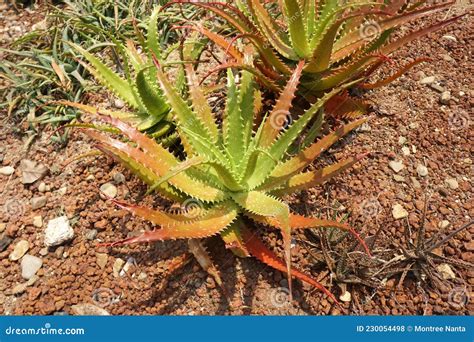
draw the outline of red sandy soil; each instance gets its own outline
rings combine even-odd
[[[225,294],[215,283],[214,279],[201,269],[194,259],[180,266],[178,257],[187,251],[187,244],[180,240],[145,245],[109,248],[97,247],[98,242],[111,242],[151,227],[149,223],[132,217],[101,197],[99,186],[110,181],[118,188],[118,199],[158,206],[162,203],[150,196],[144,197],[146,187],[120,166],[103,156],[88,157],[64,166],[64,162],[93,148],[80,131],[73,134],[67,147],[60,148],[50,143],[51,128],[42,132],[25,152],[25,137],[12,133],[12,124],[5,120],[0,132],[0,152],[4,165],[17,168],[12,176],[0,176],[0,239],[12,239],[0,256],[0,314],[71,314],[74,304],[90,303],[103,308],[113,315],[288,314],[337,315],[341,311],[320,292],[296,281],[293,303],[287,302],[285,276],[253,259],[238,259],[217,238],[205,241],[224,282]],[[474,103],[472,52],[473,22],[466,17],[456,25],[407,46],[394,55],[394,66],[404,64],[417,57],[428,56],[434,59],[417,67],[391,85],[363,95],[374,104],[369,127],[349,136],[326,154],[321,163],[333,162],[368,150],[373,153],[351,170],[323,186],[290,199],[295,210],[310,215],[349,215],[349,221],[362,234],[373,236],[380,230],[373,250],[401,254],[393,242],[404,244],[404,227],[416,231],[420,223],[425,195],[432,194],[426,215],[427,237],[437,232],[441,221],[448,220],[453,230],[474,217],[472,182],[473,172],[472,115]],[[428,279],[422,283],[410,272],[399,287],[400,274],[390,277],[375,287],[347,284],[352,301],[343,303],[350,314],[471,314],[474,308],[473,301],[474,270],[451,266],[456,277],[436,286]],[[317,278],[337,296],[341,296],[341,288],[329,275],[316,233],[295,233],[294,264]],[[28,240],[30,247],[27,253],[41,258],[43,262],[36,281],[22,293],[12,294],[13,287],[23,282],[20,261],[10,261],[9,255],[20,240]],[[74,239],[57,248],[45,249],[43,239],[48,220],[67,214],[75,232]],[[437,250],[438,254],[473,263],[472,227],[461,233]],[[51,170],[45,178],[30,185],[22,185],[19,161],[28,158],[44,164]],[[451,98],[446,106],[440,103],[440,93],[419,81],[424,77],[434,75],[441,87],[450,92]],[[134,257],[134,265],[121,276],[113,276],[113,266],[117,258],[125,260]],[[281,237],[276,233],[262,228],[267,245],[281,251]],[[409,213],[408,218],[395,220],[391,210],[394,204],[401,204]],[[395,172],[387,166],[390,160],[402,160],[406,167],[396,175],[404,177],[394,180]],[[31,210],[31,197],[46,196],[48,204],[37,210]],[[107,263],[101,268],[97,263],[97,253],[107,254]],[[427,166],[428,176],[420,177],[416,170],[419,163]],[[446,178],[455,178],[460,186],[453,190],[445,184]],[[43,227],[34,227],[33,216],[42,216]],[[125,183],[113,182],[117,172],[125,175]],[[41,181],[50,189],[42,193],[38,189]],[[85,237],[97,230],[97,235],[90,240]],[[401,151],[404,146],[411,152],[408,156]],[[405,144],[398,143],[401,136],[407,139]],[[332,252],[336,258],[340,248]],[[177,269],[171,273],[170,268],[177,265]],[[418,188],[411,177],[419,182]]]

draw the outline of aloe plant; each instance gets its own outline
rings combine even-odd
[[[422,58],[406,65],[385,80],[369,84],[367,80],[382,64],[388,60],[387,56],[413,40],[445,27],[457,20],[460,16],[445,20],[398,38],[393,37],[397,27],[448,8],[453,5],[455,1],[431,6],[421,6],[422,2],[411,4],[405,0],[377,1],[301,0],[284,0],[261,3],[261,0],[238,0],[235,6],[222,2],[215,2],[183,0],[172,0],[165,7],[175,4],[191,4],[205,9],[214,13],[227,21],[230,26],[237,31],[237,35],[231,40],[201,25],[188,26],[204,34],[225,50],[231,60],[216,69],[238,66],[251,71],[258,76],[262,83],[274,89],[281,87],[290,78],[292,69],[301,59],[306,62],[303,72],[302,89],[299,94],[309,98],[310,103],[324,92],[347,82],[360,79],[356,86],[363,88],[373,88],[387,84],[418,63],[427,60]],[[345,94],[340,94],[329,102],[327,112],[349,116],[355,116],[364,112],[367,106],[350,98]],[[261,58],[251,60],[233,44],[238,38],[251,45]]]
[[[239,256],[254,256],[269,265],[288,274],[291,290],[291,276],[298,278],[320,289],[337,302],[333,295],[314,279],[291,266],[291,233],[295,230],[320,227],[325,228],[338,228],[353,234],[369,252],[363,241],[353,228],[341,222],[300,215],[292,212],[289,206],[282,198],[286,195],[314,187],[334,177],[360,160],[363,156],[354,156],[315,171],[306,171],[307,167],[324,151],[346,134],[367,120],[362,119],[346,124],[305,148],[300,148],[294,156],[288,157],[287,153],[312,120],[322,123],[322,114],[320,109],[329,98],[342,89],[337,88],[322,97],[289,126],[284,125],[292,107],[292,102],[305,62],[299,63],[272,110],[261,120],[255,113],[260,107],[255,95],[255,80],[250,72],[243,71],[235,76],[230,69],[227,73],[228,90],[226,108],[219,116],[220,124],[209,106],[201,88],[197,86],[195,72],[192,66],[186,65],[190,103],[174,88],[155,59],[157,78],[176,125],[176,129],[183,144],[186,157],[180,160],[161,144],[118,119],[105,115],[100,118],[113,127],[85,126],[85,132],[96,141],[99,149],[120,161],[150,186],[148,193],[155,191],[166,198],[180,203],[183,211],[175,213],[112,200],[118,206],[157,225],[158,229],[145,232],[141,235],[106,244],[112,246],[172,239],[201,239],[219,234],[227,246]],[[284,250],[284,260],[280,259],[257,238],[259,223],[278,229],[283,236]],[[106,132],[111,131],[122,134],[126,140],[111,138]],[[92,106],[83,108],[94,113]]]

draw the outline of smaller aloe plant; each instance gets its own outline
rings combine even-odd
[[[156,77],[156,70],[151,58],[152,54],[161,60],[162,50],[159,43],[160,39],[157,24],[160,7],[156,7],[149,19],[147,25],[147,35],[145,40],[138,34],[143,42],[143,48],[149,54],[142,54],[133,41],[128,39],[124,45],[113,38],[115,48],[120,52],[123,62],[124,77],[122,77],[90,52],[75,44],[70,45],[89,62],[83,64],[95,78],[126,103],[133,112],[107,111],[111,115],[129,123],[141,131],[145,131],[151,136],[157,138],[169,133],[173,128],[171,118],[168,114],[170,109],[166,102],[158,85],[158,81]],[[200,53],[205,44],[197,42],[199,44],[188,44],[183,48],[183,52],[188,58],[195,59]],[[182,89],[184,85],[184,72],[181,65],[177,80],[178,88]],[[63,102],[65,104],[84,110],[86,107],[79,103]]]
[[[211,11],[225,20],[237,33],[232,40],[206,27],[197,25],[188,27],[200,32],[226,51],[231,60],[216,69],[238,66],[251,71],[259,77],[260,82],[275,90],[285,84],[291,75],[291,69],[302,60],[306,62],[301,83],[302,89],[299,94],[309,98],[310,102],[319,97],[326,91],[345,83],[360,79],[356,86],[370,89],[384,85],[394,80],[410,68],[427,59],[422,57],[403,67],[388,78],[371,84],[367,83],[368,78],[387,60],[387,56],[413,40],[445,27],[460,18],[460,16],[445,20],[398,38],[392,38],[396,28],[404,24],[438,12],[451,6],[455,2],[450,2],[428,6],[421,6],[422,2],[416,2],[412,5],[406,0],[379,1],[297,0],[266,1],[264,5],[261,0],[236,0],[236,6],[223,2],[196,1],[192,0],[172,0],[165,7],[175,4],[191,4]],[[364,102],[353,100],[343,93],[333,98],[328,104],[326,111],[331,114],[352,117],[365,112],[367,107]],[[238,38],[252,46],[260,58],[250,59],[246,57],[248,49],[238,49],[234,43]]]
[[[306,147],[301,147],[293,157],[288,157],[288,151],[314,118],[321,124],[322,116],[320,109],[329,98],[342,89],[336,89],[324,96],[289,126],[285,128],[285,120],[290,113],[292,101],[304,66],[303,61],[298,65],[271,112],[262,119],[253,114],[258,106],[255,95],[255,83],[251,73],[244,71],[238,74],[239,86],[232,71],[228,70],[228,86],[227,103],[219,124],[196,81],[193,66],[185,65],[192,107],[178,94],[155,59],[157,77],[176,124],[176,128],[184,147],[186,158],[181,160],[155,141],[123,122],[108,116],[102,116],[103,120],[113,126],[113,130],[125,136],[126,141],[115,139],[100,131],[110,131],[96,126],[87,126],[84,131],[98,143],[98,148],[122,162],[150,186],[149,192],[156,191],[161,195],[182,205],[182,212],[174,213],[112,200],[120,207],[157,225],[159,229],[144,232],[142,235],[107,244],[111,246],[172,239],[201,239],[219,234],[227,246],[238,256],[253,256],[273,267],[288,274],[291,293],[291,275],[317,287],[337,302],[334,296],[313,278],[291,266],[291,233],[295,230],[320,227],[338,228],[353,234],[369,253],[364,242],[350,226],[341,222],[304,216],[292,213],[289,206],[282,198],[286,195],[314,187],[334,177],[360,160],[364,156],[355,156],[315,171],[306,171],[307,167],[323,152],[345,135],[367,120],[361,119],[347,124]],[[284,247],[284,260],[280,259],[260,241],[256,235],[259,223],[281,230]],[[199,210],[186,210],[197,205]]]

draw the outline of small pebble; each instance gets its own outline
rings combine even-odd
[[[33,218],[33,222],[32,222],[35,227],[40,228],[43,226],[43,220],[41,215],[37,215],[39,216],[34,216]]]
[[[117,194],[117,188],[111,183],[105,183],[100,187],[100,191],[105,194],[108,198],[115,198]]]
[[[455,274],[449,265],[445,263],[444,263],[437,266],[436,269],[441,275],[444,280],[456,279],[456,276]]]
[[[398,142],[400,145],[404,145],[407,141],[407,138],[403,136],[400,136]]]
[[[448,105],[449,104],[451,99],[451,95],[449,91],[444,91],[440,96],[440,103],[444,105]]]
[[[443,87],[436,83],[433,83],[429,85],[429,87],[436,91],[440,93],[442,93],[446,90]]]
[[[419,164],[416,169],[417,174],[421,177],[426,177],[428,175],[428,171],[427,167],[421,164]]]
[[[409,147],[405,146],[403,147],[402,148],[402,152],[404,156],[408,156],[410,155],[410,151]]]
[[[392,214],[395,219],[399,219],[403,218],[408,217],[408,212],[404,209],[402,205],[398,204],[396,204],[392,206]]]
[[[113,103],[115,108],[120,109],[122,109],[125,105],[124,101],[123,101],[120,99],[115,99]]]
[[[403,162],[401,161],[390,161],[389,163],[389,167],[395,172],[397,173],[401,171],[404,167]]]
[[[120,271],[121,271],[123,266],[125,263],[125,261],[123,259],[119,258],[117,258],[114,263],[113,266],[113,274],[115,278],[118,278],[120,275]]]
[[[454,190],[458,189],[459,185],[456,179],[452,178],[448,178],[450,179],[446,179],[445,182],[448,186],[450,189]]]
[[[113,178],[116,184],[120,184],[125,182],[125,176],[121,173],[119,172],[114,174]]]
[[[0,170],[0,174],[2,175],[9,176],[13,174],[15,170],[13,167],[9,166],[4,166],[6,167],[1,167]]]
[[[47,202],[47,198],[45,196],[41,196],[39,197],[33,197],[31,200],[31,202],[32,210],[36,210],[41,208],[45,206]]]
[[[59,245],[67,241],[71,240],[74,236],[74,232],[69,223],[67,216],[62,216],[56,218],[49,221],[46,229],[45,230],[45,234],[44,241],[46,246],[50,247]]]
[[[33,277],[36,273],[41,267],[43,262],[42,263],[42,259],[38,258],[38,257],[27,254],[22,258],[21,262],[22,276],[24,279],[28,280]]]
[[[102,269],[107,265],[108,258],[108,254],[104,253],[96,253],[96,262],[98,266]]]
[[[420,84],[427,85],[428,85],[435,82],[436,81],[436,77],[434,76],[429,76],[427,77],[423,77],[425,78],[421,79]]]
[[[86,239],[91,241],[95,239],[98,233],[99,232],[95,229],[87,229],[84,235]]]
[[[397,182],[405,182],[405,178],[403,176],[397,175],[393,175],[394,180]]]
[[[45,183],[43,182],[42,181],[38,187],[38,191],[44,193],[42,192],[46,192],[47,188]]]
[[[438,223],[438,227],[441,229],[445,229],[446,228],[450,225],[450,222],[447,220],[443,220]]]
[[[15,261],[21,259],[26,253],[29,249],[29,242],[26,240],[20,240],[15,246],[13,251],[10,253],[9,258],[10,260]]]

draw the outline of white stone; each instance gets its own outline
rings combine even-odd
[[[441,275],[444,280],[456,279],[456,276],[455,274],[449,265],[445,263],[438,265],[436,269]]]
[[[4,166],[6,167],[1,167],[0,170],[0,174],[3,175],[8,176],[13,174],[15,170],[13,167],[9,166]]]
[[[111,183],[105,183],[100,187],[100,191],[110,198],[115,198],[117,194],[117,190],[116,186]]]
[[[400,219],[404,218],[408,216],[408,212],[404,209],[402,205],[398,204],[396,204],[392,206],[392,214],[395,219]]]
[[[456,179],[452,178],[448,178],[450,179],[446,179],[445,182],[448,186],[450,189],[455,190],[459,187],[459,185]]]
[[[27,280],[28,280],[33,277],[40,268],[41,268],[42,264],[42,259],[38,258],[38,257],[27,254],[21,260],[22,277]]]
[[[44,193],[42,192],[46,192],[47,188],[46,184],[43,182],[42,181],[38,187],[38,191]]]
[[[40,228],[44,225],[43,224],[42,216],[40,215],[36,216],[34,216],[33,219],[33,225],[38,228]]]
[[[350,302],[351,300],[351,293],[349,291],[345,291],[345,293],[340,296],[339,299],[343,302]]]
[[[402,148],[402,152],[404,156],[408,156],[410,155],[410,151],[409,147],[405,146],[403,147]]]
[[[438,227],[441,229],[445,229],[446,228],[450,225],[450,222],[447,220],[443,220],[438,223]]]
[[[389,163],[389,167],[395,172],[397,173],[401,171],[404,167],[403,162],[401,161],[390,161]]]
[[[21,259],[29,249],[29,242],[26,240],[20,240],[15,246],[13,251],[10,253],[9,258],[10,260],[15,261]]]
[[[113,274],[115,278],[119,277],[120,273],[125,262],[123,259],[119,258],[117,258],[114,263],[113,266]]]
[[[36,210],[41,208],[45,206],[47,202],[47,198],[45,196],[41,196],[39,197],[33,197],[31,200],[31,202],[32,210]]]
[[[73,238],[74,236],[74,232],[69,223],[67,216],[63,216],[55,218],[49,221],[46,229],[45,230],[45,234],[44,241],[46,246],[50,247],[59,245]]]
[[[398,142],[400,145],[404,145],[407,141],[407,138],[403,136],[400,136]]]
[[[421,84],[426,85],[433,83],[436,81],[436,77],[434,76],[427,76],[429,77],[424,77],[420,82]]]
[[[421,177],[426,177],[428,175],[428,171],[427,167],[421,164],[419,164],[416,169],[417,174]]]

